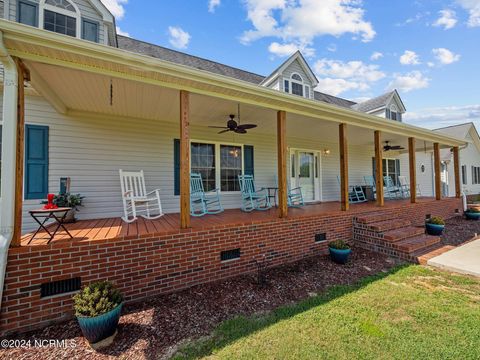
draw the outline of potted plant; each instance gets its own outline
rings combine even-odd
[[[341,264],[345,264],[348,260],[349,257],[352,250],[351,251],[350,245],[343,240],[337,240],[329,243],[328,245],[331,258],[334,262]]]
[[[78,207],[83,205],[82,204],[84,197],[79,194],[64,193],[62,194],[58,194],[54,196],[53,200],[53,204],[59,207],[68,207],[72,209],[65,215],[64,223],[73,223],[77,221],[75,217],[76,211],[79,211]],[[47,202],[42,202],[45,203]]]
[[[480,218],[480,209],[476,208],[470,208],[465,211],[465,213],[466,219],[471,220],[479,220]]]
[[[123,303],[123,297],[120,292],[111,282],[105,281],[96,282],[84,287],[80,292],[73,297],[75,314],[83,334],[94,349],[98,349],[110,345],[115,337]]]
[[[426,221],[426,228],[427,234],[432,235],[434,235],[438,236],[442,234],[445,227],[445,221],[440,217],[432,217]]]

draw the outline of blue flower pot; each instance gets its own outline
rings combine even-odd
[[[348,260],[349,257],[352,250],[350,249],[345,249],[345,250],[330,248],[329,246],[329,250],[331,258],[335,263],[341,264],[345,264]]]
[[[85,338],[92,344],[97,343],[115,334],[118,324],[120,317],[123,302],[115,308],[109,312],[95,317],[77,317],[80,327]]]
[[[466,219],[471,220],[479,220],[480,218],[480,213],[478,212],[474,212],[466,211],[465,213]]]
[[[438,236],[442,234],[445,227],[445,225],[441,225],[437,224],[425,223],[427,234],[431,235]]]

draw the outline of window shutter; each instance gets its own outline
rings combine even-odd
[[[174,195],[180,195],[180,139],[174,139]]]
[[[387,108],[386,111],[386,117],[387,119],[391,119],[391,114],[390,109]]]
[[[25,158],[25,199],[46,199],[48,192],[48,169],[49,165],[48,144],[48,133],[49,129],[47,126],[27,125],[25,137],[26,141]]]
[[[372,157],[372,174],[375,181],[376,179],[376,161],[375,157]]]
[[[244,145],[244,174],[247,175],[254,175],[254,147],[250,145]]]

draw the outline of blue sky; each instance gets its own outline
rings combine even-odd
[[[320,81],[319,90],[348,99],[361,100],[382,94],[392,88],[398,89],[407,107],[406,122],[432,128],[470,121],[474,121],[480,129],[480,94],[478,87],[480,76],[479,60],[480,18],[480,0],[388,0],[206,0],[184,1],[124,0],[103,0],[116,17],[118,27],[131,37],[175,49],[264,75],[268,75],[294,51],[301,49]]]

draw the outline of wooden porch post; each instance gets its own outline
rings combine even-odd
[[[457,147],[459,146],[453,147],[454,167],[455,185],[455,194],[456,198],[460,198],[461,196],[461,191],[460,170],[460,164],[459,151],[459,147]]]
[[[436,200],[441,200],[442,195],[441,190],[441,169],[440,156],[440,152],[439,143],[434,143],[434,161],[435,183],[435,196]]]
[[[348,195],[349,191],[348,176],[348,155],[347,132],[347,125],[343,123],[339,125],[339,139],[340,161],[340,179],[341,201],[341,211],[349,211],[349,199]]]
[[[375,154],[375,170],[376,174],[375,178],[376,184],[376,202],[378,206],[384,206],[384,198],[383,175],[383,151],[381,137],[381,132],[377,130],[374,132]]]
[[[190,228],[190,149],[189,126],[189,92],[182,90],[180,92],[180,225],[182,229]]]
[[[287,217],[288,213],[287,188],[287,174],[286,170],[287,164],[287,156],[286,133],[286,111],[277,111],[277,148],[278,156],[277,154],[278,164],[278,181],[279,211],[279,217],[283,218]]]
[[[24,82],[27,77],[28,79],[28,72],[20,59],[16,58],[15,59],[18,77],[17,98],[17,131],[16,154],[15,194],[15,202],[14,229],[11,247],[17,247],[21,246],[22,211],[23,203],[23,189],[24,167],[24,141],[25,127]]]
[[[410,185],[410,202],[412,203],[416,203],[417,184],[416,177],[416,155],[415,142],[415,138],[411,137],[408,139],[409,157],[409,163]]]

